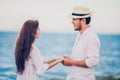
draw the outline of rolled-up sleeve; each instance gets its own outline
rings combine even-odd
[[[98,37],[97,36],[93,36],[89,38],[87,49],[87,58],[85,60],[87,66],[90,67],[94,67],[98,65],[99,63],[99,59],[100,53],[99,55],[100,49],[100,42]]]
[[[42,56],[39,51],[37,47],[35,46],[34,45],[33,51],[31,55],[33,64],[34,65],[36,70],[36,74],[42,74],[43,73],[48,69],[49,65],[48,64],[44,64],[42,57]]]

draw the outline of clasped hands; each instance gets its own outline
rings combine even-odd
[[[70,57],[66,56],[61,57],[57,58],[44,62],[45,63],[49,64],[49,69],[56,65],[56,64],[61,63],[65,66],[72,66],[73,65],[73,61]]]
[[[62,56],[64,57],[58,58],[56,59],[58,60],[65,66],[72,66],[73,64],[72,65],[73,61],[70,57],[66,56]]]

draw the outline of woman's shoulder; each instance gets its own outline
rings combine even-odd
[[[32,44],[31,53],[40,53],[40,51],[38,47],[34,44]]]
[[[39,56],[40,58],[42,56],[40,52],[40,51],[37,46],[33,44],[32,47],[30,54],[31,57],[35,57],[35,58]]]
[[[38,47],[34,44],[32,44],[32,49],[35,50],[39,50]]]

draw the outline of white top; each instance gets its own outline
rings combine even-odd
[[[89,68],[75,66],[71,66],[70,69],[69,73],[67,77],[67,80],[95,80],[94,73],[94,67],[98,65],[99,61],[99,57],[100,43],[99,39],[95,32],[93,31],[91,27],[88,28],[84,31],[82,35],[79,33],[77,37],[73,47],[72,54],[71,58],[74,60],[85,60],[86,64],[88,67]]]
[[[43,60],[42,59],[42,55],[40,53],[38,48],[34,45],[32,45],[32,50],[31,48],[30,56],[29,60],[25,62],[25,68],[23,74],[19,74],[18,72],[17,76],[17,80],[38,80],[38,74],[41,74],[45,72],[43,71],[46,71],[48,69],[49,65],[48,64],[44,64]]]

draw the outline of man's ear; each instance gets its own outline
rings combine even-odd
[[[84,18],[80,21],[82,21],[82,23],[86,23],[86,19]]]

